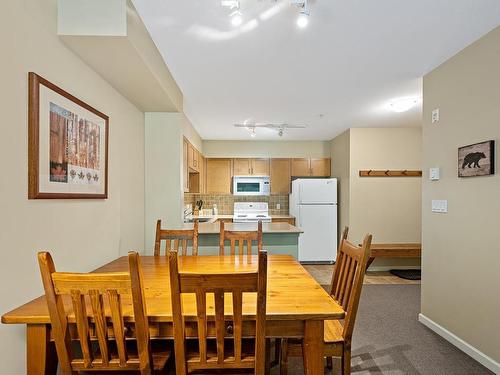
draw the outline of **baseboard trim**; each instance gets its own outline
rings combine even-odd
[[[436,323],[424,315],[420,313],[418,319],[420,323],[421,323],[442,337],[462,351],[490,370],[494,373],[498,375],[500,374],[500,364],[493,359],[477,349],[465,341],[446,329],[440,325]]]
[[[421,268],[421,266],[375,266],[371,265],[368,269],[367,271],[372,272],[384,272],[389,271],[392,269],[403,269],[416,270],[420,270]]]

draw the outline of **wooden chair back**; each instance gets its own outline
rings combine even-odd
[[[89,273],[85,274],[56,272],[51,255],[47,252],[40,252],[38,256],[39,264],[49,312],[54,340],[62,375],[72,375],[79,371],[93,370],[106,371],[110,370],[117,371],[130,370],[139,371],[143,374],[150,374],[153,367],[149,336],[149,330],[143,291],[143,285],[139,255],[135,252],[130,252],[128,256],[130,272],[104,273]],[[121,300],[123,295],[127,295],[133,302],[137,351],[130,358],[127,350]],[[82,354],[77,356],[72,346],[68,319],[69,314],[74,317]],[[65,312],[63,298],[66,294],[72,300],[73,314]],[[94,342],[97,336],[98,349]]]
[[[174,339],[176,370],[176,375],[183,375],[196,370],[221,369],[254,368],[254,374],[264,375],[265,367],[265,334],[266,312],[267,268],[267,251],[260,251],[258,255],[258,268],[255,272],[227,274],[217,274],[208,272],[203,274],[184,273],[179,272],[177,252],[171,251],[169,257],[169,265],[174,333]],[[199,350],[194,357],[189,355],[186,351],[186,342],[185,327],[181,305],[181,295],[186,293],[195,294],[197,311],[197,331],[199,342]],[[243,301],[243,293],[257,293],[255,337],[255,347],[251,356],[247,356],[243,349],[243,315],[242,311]],[[234,350],[225,350],[225,338],[232,335],[226,334],[226,321],[231,321],[233,343]],[[232,302],[232,314],[225,310],[225,300],[228,296]],[[207,321],[215,321],[215,338],[212,330],[208,330]],[[208,306],[211,307],[213,296],[213,315],[207,316],[207,297],[209,301]],[[211,352],[209,345],[215,341],[216,350]]]
[[[161,220],[157,219],[154,255],[157,256],[161,255],[161,242],[166,241],[166,250],[165,255],[168,255],[170,250],[178,251],[179,254],[184,255],[188,255],[188,241],[192,241],[192,251],[191,255],[198,255],[198,220],[194,220],[194,225],[192,230],[169,230],[161,229]]]
[[[257,231],[229,231],[225,230],[225,226],[223,221],[220,222],[219,251],[219,255],[225,255],[225,241],[230,241],[230,255],[236,255],[236,247],[238,247],[238,255],[243,256],[245,253],[245,242],[246,244],[246,254],[250,256],[252,253],[252,241],[257,241],[257,245],[259,253],[262,249],[262,223],[260,220],[258,223],[258,227]]]
[[[352,335],[364,278],[367,263],[370,256],[370,250],[372,235],[366,235],[361,246],[354,245],[347,240],[348,232],[348,227],[345,227],[337,253],[337,257],[332,279],[330,294],[342,307],[346,312],[346,316],[344,322],[343,337],[344,341],[350,342]]]

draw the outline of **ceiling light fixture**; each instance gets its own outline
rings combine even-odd
[[[231,24],[236,27],[240,26],[242,24],[243,20],[241,16],[238,11],[238,13],[233,15],[231,18]]]
[[[299,28],[303,28],[307,27],[309,20],[309,19],[308,15],[301,12],[301,13],[297,19],[296,23]]]
[[[298,6],[300,9],[300,13],[298,17],[296,22],[298,27],[303,28],[307,27],[309,20],[310,11],[309,8],[308,0],[292,0],[292,4]]]
[[[405,112],[409,110],[419,103],[421,101],[420,97],[402,97],[400,98],[396,98],[390,101],[388,105],[388,108],[393,111],[397,113],[400,113]]]

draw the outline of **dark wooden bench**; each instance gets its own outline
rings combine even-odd
[[[375,258],[421,258],[421,243],[388,243],[386,244],[372,244],[370,257],[367,264],[367,270]]]

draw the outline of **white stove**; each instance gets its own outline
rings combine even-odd
[[[241,223],[256,222],[260,221],[265,222],[271,222],[271,218],[268,213],[268,202],[235,202],[234,205],[233,223]]]

